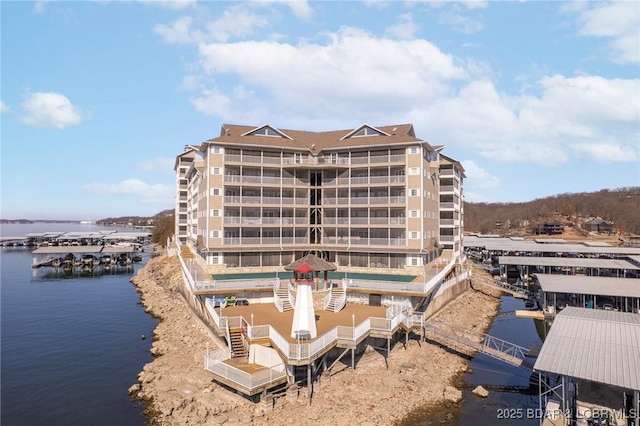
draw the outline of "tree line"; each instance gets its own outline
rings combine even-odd
[[[604,189],[596,192],[572,193],[565,193],[521,203],[464,203],[464,230],[470,232],[493,233],[507,229],[526,229],[532,232],[537,225],[548,221],[559,220],[575,223],[593,218],[600,218],[614,223],[614,229],[619,233],[626,235],[640,235],[640,187],[626,187],[617,189]]]

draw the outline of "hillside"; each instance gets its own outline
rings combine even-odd
[[[629,187],[611,190],[605,189],[596,192],[586,193],[566,193],[522,203],[464,203],[465,219],[465,232],[496,233],[532,233],[536,226],[545,222],[556,220],[569,223],[576,229],[580,229],[580,225],[590,219],[600,218],[614,223],[615,234],[624,235],[640,235],[640,187]]]

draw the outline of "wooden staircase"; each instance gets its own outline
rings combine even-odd
[[[194,256],[189,246],[183,244],[183,245],[180,246],[181,252],[181,257],[184,259],[192,259],[195,257]]]
[[[341,287],[333,287],[331,298],[325,310],[333,312],[338,312],[344,307],[344,303],[341,303],[343,297],[345,293],[345,289]]]
[[[241,329],[230,329],[229,332],[230,340],[231,354],[232,358],[239,358],[248,356],[248,348],[246,344],[245,345],[245,340]]]
[[[285,286],[281,286],[276,289],[276,294],[278,298],[282,301],[282,312],[284,312],[289,311],[293,309],[289,300],[289,291],[287,287]]]

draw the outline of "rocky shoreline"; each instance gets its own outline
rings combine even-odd
[[[183,279],[178,260],[163,253],[152,258],[131,280],[136,287],[146,312],[160,320],[154,332],[151,352],[154,358],[138,376],[138,382],[128,390],[132,398],[143,403],[150,425],[295,425],[332,425],[348,423],[366,425],[414,425],[429,419],[425,424],[455,424],[462,396],[459,386],[472,354],[461,348],[448,348],[433,339],[423,343],[418,335],[409,340],[405,349],[404,339],[393,345],[387,368],[383,354],[369,347],[358,361],[355,370],[347,368],[315,384],[312,405],[308,405],[305,387],[297,400],[291,401],[284,397],[276,398],[274,411],[266,413],[246,398],[212,381],[212,377],[202,366],[207,347],[212,350],[223,344],[190,310],[179,291]],[[435,316],[454,325],[464,326],[486,332],[499,309],[500,301],[495,293],[468,290],[439,311]]]

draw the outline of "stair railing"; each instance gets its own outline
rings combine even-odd
[[[331,285],[331,286],[328,293],[327,294],[324,298],[323,305],[323,309],[326,310],[330,310],[328,309],[331,303],[331,300],[333,296],[333,285]]]
[[[284,304],[278,292],[278,291],[280,287],[280,280],[276,280],[276,281],[273,288],[274,298],[274,303],[279,312],[284,312]]]

